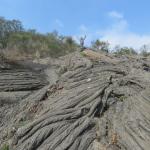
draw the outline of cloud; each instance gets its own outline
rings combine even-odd
[[[63,28],[64,26],[64,25],[61,20],[57,19],[55,21],[55,25],[60,28]]]
[[[113,47],[116,45],[132,47],[138,50],[139,50],[141,46],[145,44],[149,45],[150,43],[150,35],[141,35],[137,33],[130,31],[129,24],[122,14],[119,13],[115,11],[113,11],[109,13],[109,17],[117,19],[115,18],[119,19],[118,20],[110,26],[105,29],[102,29],[104,30],[97,33],[102,37],[99,39],[106,41],[110,41],[108,42],[112,45],[110,46]]]
[[[112,11],[108,13],[109,16],[113,18],[119,19],[123,19],[123,14],[120,13],[116,11]]]
[[[106,14],[108,14],[108,19],[110,18],[114,21],[111,21],[111,24],[105,28],[101,29],[95,29],[94,31],[92,30],[87,26],[83,24],[79,26],[78,34],[74,36],[75,41],[79,41],[79,37],[86,35],[87,35],[87,38],[85,42],[86,45],[89,46],[93,40],[98,39],[105,41],[108,41],[110,44],[111,49],[113,49],[116,45],[120,45],[121,47],[125,47],[125,46],[134,48],[138,51],[144,45],[150,45],[150,36],[148,33],[147,35],[145,34],[143,35],[130,31],[130,25],[129,23],[122,14],[116,11],[112,11]]]

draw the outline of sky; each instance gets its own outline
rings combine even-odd
[[[23,24],[25,28],[30,29],[35,29],[39,32],[45,33],[50,32],[57,30],[60,34],[67,35],[71,35],[78,41],[80,36],[87,35],[86,44],[89,45],[93,40],[98,39],[108,41],[111,45],[113,47],[117,45],[132,47],[138,50],[142,45],[146,44],[150,45],[150,0],[0,0],[0,16],[4,17],[7,19],[19,19]]]

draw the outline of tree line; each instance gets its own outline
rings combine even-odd
[[[112,53],[118,55],[137,55],[139,54],[143,56],[146,57],[150,55],[150,47],[149,45],[145,45],[141,46],[140,51],[139,49],[139,53],[134,48],[130,47],[122,47],[118,45],[117,45],[112,49],[114,50],[110,50],[109,45],[110,45],[109,42],[99,41],[101,40],[97,40],[93,41],[91,46],[93,50],[107,53]]]
[[[37,51],[40,55],[40,57],[44,57],[49,56],[54,57],[58,57],[74,51],[79,47],[79,46],[71,36],[63,36],[58,34],[57,31],[54,31],[50,33],[44,34],[38,33],[36,30],[32,29],[28,30],[24,29],[23,25],[22,24],[19,20],[8,20],[2,17],[0,17],[0,49],[5,50],[16,51],[22,55],[29,55],[34,57],[34,54],[35,56]]]
[[[33,58],[34,57],[45,57],[49,56],[54,57],[58,57],[75,51],[81,48],[81,45],[83,48],[83,43],[84,41],[82,39],[82,45],[78,44],[71,36],[67,36],[59,35],[57,31],[55,31],[48,33],[44,34],[40,33],[33,29],[28,30],[24,28],[21,21],[17,20],[8,20],[2,17],[0,17],[0,50],[2,50],[13,57],[29,56]],[[117,55],[126,55],[124,54],[133,55],[137,55],[137,52],[133,48],[116,46],[113,51],[114,52],[110,51],[109,43],[107,42],[102,41],[98,40],[96,40],[91,43],[91,47],[90,48],[98,52],[113,53]],[[144,45],[141,49],[141,55],[146,56],[150,55],[148,51],[148,46]]]

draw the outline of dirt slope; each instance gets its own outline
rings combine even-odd
[[[0,70],[0,97],[2,97],[0,109],[0,145],[9,145],[11,150],[149,150],[150,146],[150,60],[139,58],[128,58],[130,57],[115,58],[111,56],[103,56],[95,60],[84,56],[79,53],[74,53],[60,58],[56,61],[49,62],[48,68],[41,71],[47,73],[47,79],[40,72],[21,70]],[[4,82],[2,78],[9,77],[9,81]],[[9,87],[14,88],[11,92]],[[90,55],[86,50],[86,54]],[[49,84],[45,81],[48,80]]]

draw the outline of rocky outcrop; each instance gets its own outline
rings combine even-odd
[[[107,57],[94,61],[86,58],[78,53],[74,53],[60,59],[60,65],[53,68],[53,75],[47,76],[50,78],[55,76],[54,74],[57,73],[57,80],[49,85],[39,89],[31,93],[25,96],[22,101],[19,101],[18,104],[11,105],[12,115],[13,116],[8,125],[2,124],[0,129],[1,135],[4,134],[2,144],[5,141],[10,141],[8,142],[10,149],[19,150],[149,150],[150,144],[150,82],[149,61],[141,58],[130,58],[128,57],[124,60],[118,57],[114,64],[112,62],[114,58],[110,61],[111,57],[107,61]],[[11,130],[5,136],[4,130]],[[9,106],[10,108],[10,104],[6,104],[5,108]],[[52,73],[48,71],[44,71],[47,73]],[[18,111],[14,111],[17,107]],[[147,68],[145,70],[145,63]],[[39,84],[38,88],[42,86]],[[7,113],[6,119],[9,115]]]

